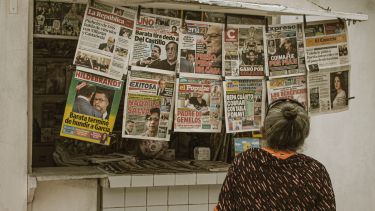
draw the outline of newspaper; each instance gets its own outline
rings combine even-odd
[[[282,76],[300,74],[305,74],[306,70],[305,65],[304,48],[303,29],[302,24],[284,24],[282,25],[273,25],[269,26],[268,31],[266,35],[267,43],[268,64],[269,70],[268,74],[270,77],[277,76]]]
[[[223,46],[224,50],[224,76],[264,76],[265,71],[267,66],[265,54],[265,27],[257,25],[244,25],[228,24],[224,36]]]
[[[305,106],[306,109],[307,107],[307,89],[306,84],[307,80],[305,75],[302,75],[298,76],[293,76],[278,78],[273,78],[268,81],[267,81],[268,103],[270,104],[274,101],[280,99],[286,98],[295,100],[299,102]]]
[[[107,78],[89,73],[78,71],[76,71],[71,82],[63,119],[60,135],[66,137],[105,145],[109,145],[111,140],[110,135],[113,129],[121,97],[122,88],[123,82],[118,80]]]
[[[130,58],[130,62],[132,66],[132,70],[150,70],[157,69],[175,72],[177,63],[177,55],[179,47],[178,45],[179,33],[179,28],[181,23],[181,19],[146,13],[141,13],[136,24],[133,50]]]
[[[260,130],[261,125],[264,114],[265,96],[265,85],[264,80],[260,79],[252,79],[243,77],[243,79],[228,79],[223,82],[224,86],[224,104],[226,124],[226,132],[231,133],[251,131]]]
[[[234,138],[234,140],[235,156],[236,156],[241,153],[251,148],[260,148],[260,139],[258,138],[244,137],[240,137],[242,138]]]
[[[129,53],[132,42],[134,22],[136,11],[125,8],[106,5],[95,3],[94,6],[88,6],[86,10],[74,60],[74,64],[77,65],[77,69],[116,79],[121,80],[123,75],[127,73]]]
[[[313,114],[336,112],[348,109],[349,85],[349,73],[351,68],[350,65],[349,57],[347,28],[345,22],[336,21],[329,21],[315,22],[305,27],[304,31],[305,35],[306,57],[306,64],[308,71],[308,92],[309,112]]]
[[[179,72],[184,73],[193,73],[202,74],[221,75],[222,73],[222,34],[224,26],[223,24],[205,22],[197,21],[188,21],[188,20],[184,22],[184,25],[181,29],[180,41],[179,62]]]
[[[122,137],[128,138],[143,139],[162,141],[169,141],[173,118],[173,100],[175,85],[175,74],[165,74],[158,72],[135,71],[133,70],[128,74],[127,85],[127,89],[125,98],[122,133]]]
[[[174,131],[183,132],[221,132],[221,126],[222,122],[221,118],[222,114],[222,82],[219,77],[213,76],[209,78],[198,78],[191,74],[187,77],[180,77],[177,81],[177,87],[175,115],[174,127]]]
[[[34,22],[34,34],[39,35],[66,36],[66,38],[71,38],[78,37],[82,23],[84,13],[86,6],[86,4],[71,3],[63,2],[56,0],[53,1],[49,0],[42,1],[39,0],[35,1]]]

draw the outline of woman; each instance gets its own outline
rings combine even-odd
[[[334,90],[335,88],[333,95],[332,108],[334,109],[342,107],[346,105],[347,103],[347,98],[345,90],[343,88],[343,82],[344,80],[342,74],[340,74],[336,73],[334,76]]]
[[[215,210],[222,211],[270,210],[335,210],[335,201],[334,194],[329,176],[324,166],[319,162],[308,156],[295,152],[304,142],[309,133],[310,124],[308,115],[301,103],[291,100],[282,99],[273,102],[268,108],[267,114],[264,123],[263,134],[269,146],[261,149],[252,148],[238,155],[235,159],[228,173],[221,190],[218,204]]]

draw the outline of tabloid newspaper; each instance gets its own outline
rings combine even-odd
[[[226,124],[226,132],[231,133],[251,131],[260,130],[261,125],[264,114],[265,96],[265,84],[264,80],[260,79],[247,79],[228,79],[223,82],[224,92],[224,104]]]
[[[110,145],[110,133],[112,132],[119,105],[123,86],[123,81],[108,78],[80,71],[76,71],[71,82],[67,102],[65,108],[60,135],[65,137],[106,145]]]
[[[177,56],[179,47],[178,43],[179,35],[179,30],[181,22],[181,19],[146,13],[141,13],[139,18],[136,24],[134,42],[132,54],[130,57],[130,62],[132,66],[132,70],[148,70],[157,69],[175,72],[177,63]]]
[[[265,71],[267,66],[265,54],[265,27],[257,25],[242,25],[228,24],[224,36],[223,46],[224,50],[224,63],[223,61],[224,69],[223,76],[264,76]]]
[[[93,7],[88,6],[86,10],[74,60],[74,64],[77,65],[77,69],[116,79],[121,80],[123,75],[127,73],[130,47],[132,44],[133,29],[135,20],[136,11],[120,7],[116,7],[95,3]]]
[[[267,45],[268,63],[268,67],[269,71],[267,75],[271,77],[278,76],[283,76],[299,74],[306,74],[304,51],[304,42],[303,29],[302,24],[284,24],[282,25],[270,25],[266,34]]]
[[[169,141],[170,135],[170,131],[172,127],[173,117],[173,109],[174,101],[173,101],[175,85],[175,74],[166,74],[154,72],[140,71],[131,70],[128,76],[127,83],[126,87],[127,87],[124,106],[123,124],[122,131],[122,137],[129,138],[154,140],[165,141]]]
[[[199,74],[220,75],[222,74],[222,36],[224,25],[222,24],[197,21],[185,21],[184,25],[181,29],[180,41],[179,62],[179,73],[195,73]]]
[[[175,114],[174,127],[174,131],[183,132],[206,132],[213,133],[221,131],[222,119],[222,81],[217,77],[196,78],[191,73],[188,77],[180,77],[177,81],[177,88]]]
[[[306,57],[306,64],[308,71],[308,92],[309,112],[313,114],[335,112],[349,109],[348,108],[349,86],[349,80],[350,64],[349,57],[347,28],[345,22],[336,21],[331,21],[315,22],[304,28],[305,37]]]
[[[295,100],[299,102],[305,106],[306,109],[307,107],[307,92],[306,81],[307,83],[306,75],[301,75],[299,76],[293,76],[278,78],[272,78],[268,81],[267,82],[268,102],[269,104],[276,100],[286,98]]]

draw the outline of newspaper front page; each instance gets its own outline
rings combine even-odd
[[[222,119],[222,82],[219,77],[203,78],[198,78],[191,74],[187,77],[180,77],[177,81],[177,88],[175,114],[174,127],[174,131],[181,132],[204,132],[215,133],[221,131]]]
[[[268,65],[269,71],[267,75],[271,77],[293,75],[306,73],[304,51],[304,42],[303,29],[302,24],[285,24],[281,25],[270,25],[266,34],[267,43]]]
[[[196,21],[188,21],[187,19],[181,29],[180,41],[179,62],[179,73],[194,73],[199,74],[218,75],[222,75],[222,35],[224,26],[223,24],[206,22]]]
[[[242,25],[228,24],[224,36],[223,46],[224,50],[224,63],[223,61],[224,69],[223,76],[264,76],[265,71],[267,67],[265,52],[266,45],[265,44],[265,27],[257,25]]]
[[[128,75],[124,108],[122,133],[122,137],[126,138],[143,139],[163,141],[169,141],[173,118],[173,113],[175,81],[175,74],[166,74],[153,72],[139,71],[132,70]]]
[[[267,80],[268,102],[270,104],[274,101],[280,99],[292,99],[297,101],[304,105],[306,109],[307,107],[307,85],[306,87],[307,82],[306,75],[302,75],[298,76],[293,76],[278,78],[273,78],[268,81]]]
[[[123,75],[127,73],[130,46],[132,46],[132,41],[134,22],[136,11],[125,8],[116,7],[95,3],[92,7],[88,6],[86,10],[75,56],[74,63],[77,67],[78,70],[89,72],[108,77],[121,80]]]
[[[313,114],[335,112],[349,109],[348,108],[349,86],[349,78],[350,66],[348,44],[348,37],[346,23],[338,21],[329,21],[315,22],[305,27],[306,64],[308,71],[308,92],[309,112]]]
[[[179,46],[179,30],[181,22],[181,19],[146,13],[141,13],[139,19],[136,24],[134,42],[132,54],[130,57],[130,62],[133,70],[163,70],[175,72],[177,63],[177,57]]]
[[[263,79],[251,79],[247,77],[246,79],[228,79],[223,82],[224,92],[224,104],[226,124],[226,132],[229,133],[243,132],[259,130],[263,121],[265,101],[265,83]]]
[[[121,97],[123,85],[123,81],[108,78],[80,71],[76,71],[71,82],[63,119],[60,135],[65,137],[106,145],[110,145],[110,133],[112,132],[116,117]]]

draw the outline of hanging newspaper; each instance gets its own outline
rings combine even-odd
[[[269,71],[267,75],[271,77],[277,76],[281,76],[301,74],[305,74],[306,70],[305,65],[304,48],[304,44],[302,24],[285,24],[283,25],[273,25],[269,26],[268,31],[266,35],[267,42],[268,64]]]
[[[240,137],[242,138],[234,138],[234,140],[235,156],[236,156],[241,153],[251,148],[260,148],[260,139],[258,138],[244,137]]]
[[[155,69],[171,71],[175,72],[177,62],[178,44],[178,40],[179,36],[178,31],[181,21],[180,19],[164,16],[145,13],[141,13],[136,25],[135,32],[135,36],[132,54],[130,57],[131,60],[132,70],[144,70]]]
[[[170,73],[166,74],[161,71],[157,73],[153,73],[144,71],[133,71],[128,74],[127,85],[124,108],[122,133],[122,137],[129,138],[165,141],[169,141],[173,118],[173,98],[175,86],[175,75]]]
[[[195,73],[199,74],[220,75],[222,74],[222,34],[224,26],[223,24],[205,22],[197,21],[185,21],[182,29],[181,27],[181,35],[180,42],[181,44],[179,54],[179,62],[180,60],[179,72],[184,73]]]
[[[292,99],[296,100],[302,104],[307,108],[307,94],[306,81],[306,77],[305,75],[302,75],[298,76],[293,76],[278,78],[271,78],[268,82],[267,80],[268,102],[270,104],[276,100],[285,98]]]
[[[262,122],[262,117],[264,116],[265,94],[265,85],[264,80],[260,79],[255,79],[246,78],[242,79],[235,79],[227,80],[223,82],[224,90],[224,102],[226,125],[226,132],[229,133],[243,132],[259,130],[261,126]]]
[[[186,74],[187,77],[180,77],[177,81],[177,87],[175,115],[174,127],[174,131],[183,132],[221,132],[222,100],[222,83],[218,76],[207,76],[204,78],[198,78],[192,74]]]
[[[82,27],[75,56],[74,63],[77,67],[78,70],[86,71],[100,75],[121,80],[123,75],[127,73],[130,46],[132,46],[132,41],[134,22],[136,11],[125,8],[116,7],[95,3],[92,7],[88,6],[86,10],[85,16]]]
[[[347,29],[344,22],[336,21],[326,21],[322,22],[315,22],[304,29],[305,35],[306,57],[306,65],[308,69],[308,87],[309,109],[310,113],[314,114],[341,111],[348,109],[349,85],[349,79],[350,63],[349,58]]]
[[[99,76],[89,73],[78,71],[76,71],[70,85],[69,93],[65,109],[60,135],[65,137],[106,145],[110,145],[110,133],[112,132],[120,102],[123,82],[121,81]]]
[[[224,35],[224,71],[223,76],[264,76],[264,72],[267,66],[265,54],[265,47],[266,47],[264,39],[265,39],[264,26],[254,25],[242,25],[228,24]]]

